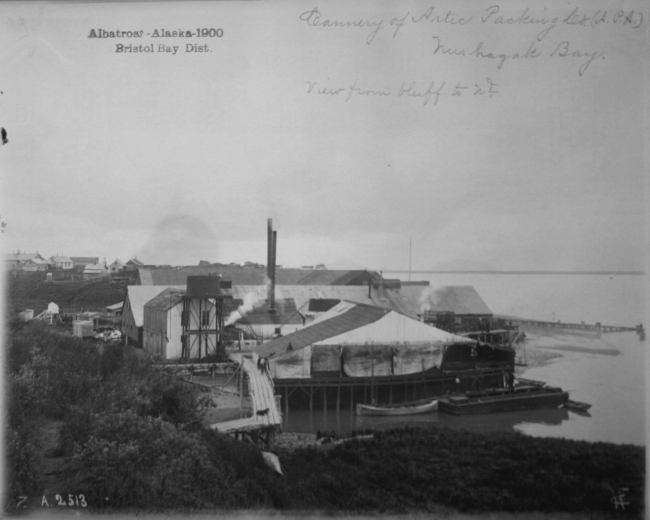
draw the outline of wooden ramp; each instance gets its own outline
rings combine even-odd
[[[210,427],[222,433],[233,434],[249,434],[255,440],[259,440],[255,434],[265,430],[267,434],[272,430],[280,429],[282,420],[276,405],[273,382],[266,369],[258,369],[256,361],[246,356],[237,355],[235,359],[242,364],[242,368],[249,385],[249,390],[252,407],[252,416],[244,418],[212,424]],[[257,413],[267,411],[261,415]]]

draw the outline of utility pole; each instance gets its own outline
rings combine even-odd
[[[412,235],[410,235],[409,240],[409,266],[408,281],[411,281],[411,270],[412,250]]]

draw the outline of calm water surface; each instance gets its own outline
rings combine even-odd
[[[563,437],[570,439],[646,445],[646,344],[633,332],[604,334],[601,339],[620,354],[615,356],[567,352],[546,366],[525,371],[521,376],[541,380],[569,391],[572,399],[593,404],[588,415],[581,415],[562,409],[540,410],[461,417],[444,414],[431,414],[405,418],[357,417],[353,411],[315,410],[311,415],[309,411],[291,410],[284,418],[283,430],[297,432],[336,431],[340,433],[363,429],[379,429],[405,426],[466,428],[478,430],[517,430],[533,436]],[[433,288],[444,285],[473,285],[493,312],[542,320],[596,323],[629,326],[644,322],[644,277],[640,275],[567,275],[411,274],[411,280],[429,280]],[[407,273],[385,272],[385,276],[407,279]]]

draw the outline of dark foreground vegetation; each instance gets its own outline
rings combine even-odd
[[[61,425],[58,445],[45,455],[59,464],[55,485],[49,484],[48,491],[82,498],[91,509],[247,509],[312,510],[346,513],[367,511],[396,513],[437,511],[445,507],[463,511],[615,512],[625,516],[640,516],[644,505],[645,450],[641,447],[526,437],[516,433],[479,433],[443,429],[431,430],[410,429],[376,432],[373,439],[353,440],[328,448],[311,448],[278,452],[286,476],[280,476],[266,466],[258,449],[201,427],[200,418],[208,403],[196,388],[158,373],[132,351],[119,346],[106,347],[101,353],[93,346],[40,325],[11,323],[7,336],[8,392],[6,508],[15,509],[19,497],[31,497],[31,506],[40,507],[45,486],[37,435],[44,420]],[[614,497],[620,497],[626,509],[616,508]]]

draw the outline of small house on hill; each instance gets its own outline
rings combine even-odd
[[[112,316],[120,316],[122,313],[123,306],[123,302],[121,302],[105,307],[107,315]]]
[[[99,264],[99,257],[70,257],[75,267],[84,267],[89,264],[94,265]]]
[[[73,268],[74,264],[71,258],[64,256],[52,256],[50,259],[53,263],[56,268],[67,270]]]
[[[134,257],[135,258],[133,258],[126,262],[125,267],[128,270],[135,270],[141,268],[145,266],[145,264]]]
[[[86,264],[82,274],[83,279],[85,280],[102,276],[107,273],[107,267],[103,264]]]
[[[21,268],[25,271],[47,271],[49,267],[48,263],[44,260],[39,257],[36,257],[29,259],[22,263]]]
[[[120,272],[125,269],[126,265],[121,261],[117,259],[109,265],[107,270],[110,274]]]
[[[5,269],[12,270],[23,269],[24,265],[30,260],[35,260],[44,262],[46,260],[38,253],[26,253],[18,251],[18,252],[5,255],[4,259]],[[35,268],[30,270],[36,270]]]

